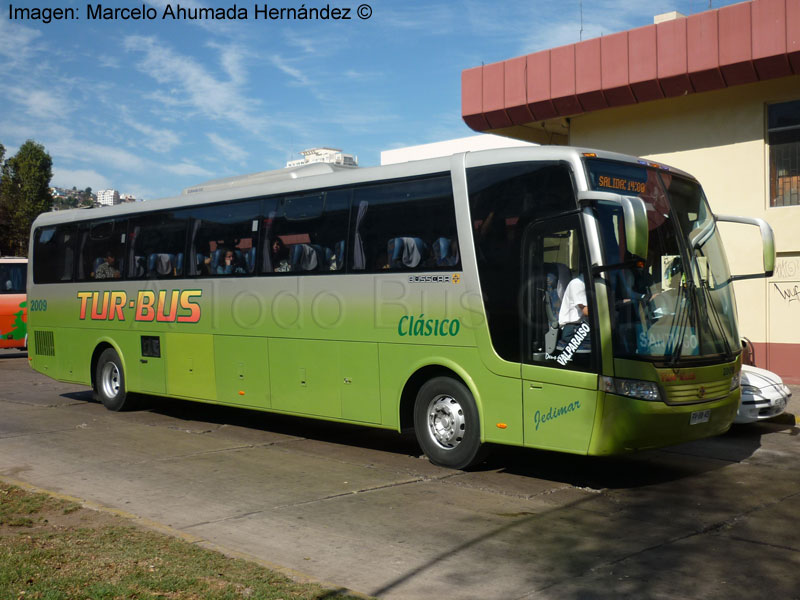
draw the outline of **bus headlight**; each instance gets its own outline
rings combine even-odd
[[[733,375],[730,386],[730,391],[734,391],[740,384],[741,372],[739,371]]]
[[[659,386],[654,382],[628,379],[624,379],[602,376],[601,383],[604,391],[615,394],[649,401],[661,401],[661,396]]]

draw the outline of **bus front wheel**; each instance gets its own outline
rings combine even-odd
[[[119,355],[113,348],[108,348],[103,351],[98,360],[95,373],[95,384],[98,397],[106,408],[113,411],[121,411],[131,408],[131,400],[126,391],[124,371]]]
[[[454,469],[466,469],[481,459],[483,454],[480,439],[480,422],[477,407],[470,391],[464,384],[449,377],[436,377],[425,383],[418,392],[414,408],[414,423],[417,440],[423,451],[433,464]]]

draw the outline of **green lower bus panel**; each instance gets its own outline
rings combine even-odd
[[[371,343],[309,340],[271,339],[269,343],[269,364],[272,394],[272,408],[295,413],[373,423],[380,423],[379,366],[377,344]]]
[[[167,333],[165,342],[170,351],[167,362],[167,391],[169,395],[207,400],[216,400],[216,388],[214,354],[214,340],[212,335],[202,334],[189,334]]]
[[[216,335],[214,339],[214,347],[216,371],[217,400],[223,403],[263,409],[270,407],[270,388],[268,346],[268,340],[264,338],[236,336],[226,336]]]

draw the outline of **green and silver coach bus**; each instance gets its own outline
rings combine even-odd
[[[463,469],[478,460],[487,442],[594,455],[605,455],[672,444],[726,432],[738,410],[741,354],[732,281],[716,223],[727,219],[761,226],[765,271],[770,274],[775,260],[771,229],[761,220],[714,216],[696,179],[676,169],[623,155],[563,147],[489,150],[382,167],[341,170],[328,165],[312,165],[201,185],[176,198],[97,209],[43,214],[32,225],[28,282],[30,361],[34,369],[59,380],[90,385],[109,410],[127,409],[140,393],[402,430],[413,428],[423,451],[434,464]]]

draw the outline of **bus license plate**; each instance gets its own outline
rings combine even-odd
[[[705,410],[692,412],[690,418],[690,425],[694,425],[708,422],[710,420],[710,416],[711,412],[709,408]]]

